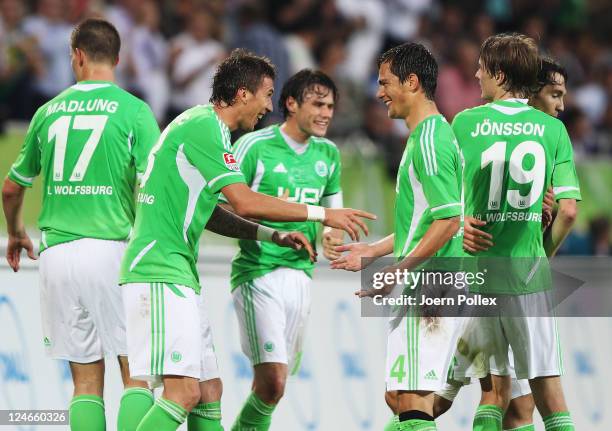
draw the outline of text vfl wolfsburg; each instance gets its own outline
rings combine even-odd
[[[113,190],[112,186],[98,185],[56,185],[54,186],[47,186],[47,195],[107,195],[113,195]]]

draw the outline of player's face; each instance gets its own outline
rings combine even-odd
[[[475,76],[478,80],[481,88],[481,97],[486,100],[493,100],[495,94],[497,89],[497,84],[495,79],[484,67],[483,63],[481,59],[479,59],[478,64],[478,68]]]
[[[328,88],[321,86],[315,86],[312,90],[307,90],[300,105],[296,104],[295,117],[298,127],[305,135],[321,137],[325,136],[332,119],[335,105],[333,92]]]
[[[536,108],[552,116],[557,117],[560,113],[564,111],[564,98],[567,93],[564,76],[556,72],[553,76],[553,80],[554,84],[550,84],[543,87],[538,94],[531,99],[530,104]]]
[[[387,106],[388,112],[388,116],[391,118],[407,118],[407,100],[405,88],[406,83],[402,84],[397,76],[391,72],[389,62],[381,64],[379,71],[379,76],[378,80],[379,86],[376,96]]]
[[[259,120],[268,113],[273,111],[272,97],[274,90],[274,82],[271,78],[266,76],[255,93],[247,92],[245,108],[239,125],[241,129],[249,131],[254,129]]]

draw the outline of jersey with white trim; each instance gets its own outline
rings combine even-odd
[[[111,82],[103,81],[81,81],[67,89],[38,109],[29,126],[21,152],[7,175],[11,180],[25,187],[30,187],[35,177],[42,173],[43,191],[41,212],[38,221],[38,227],[42,231],[41,250],[62,243],[82,238],[92,238],[110,240],[123,240],[127,238],[133,224],[135,211],[134,190],[137,173],[144,171],[147,155],[159,136],[159,128],[148,105]]]
[[[442,115],[432,115],[421,121],[411,133],[405,148],[398,173],[396,187],[394,256],[399,259],[406,257],[417,245],[435,220],[461,216],[462,212],[461,192],[462,182],[462,166],[461,157],[455,137],[450,126]],[[455,235],[434,255],[438,257],[462,256],[462,230]]]
[[[320,205],[323,198],[340,193],[341,162],[339,150],[333,142],[325,138],[311,137],[304,153],[298,154],[288,145],[281,133],[278,124],[247,134],[240,138],[235,145],[235,155],[248,184],[252,190],[276,197],[286,196],[287,201],[313,205]],[[297,251],[268,242],[239,240],[239,251],[233,259],[231,280],[232,288],[270,272],[279,267],[285,267],[304,270],[308,275],[312,276],[313,266],[305,250]],[[314,246],[319,223],[312,222],[274,222],[262,220],[261,224],[280,231],[301,231]]]
[[[526,104],[526,100],[511,99],[497,101],[460,112],[455,118],[452,125],[465,160],[465,213],[487,222],[481,229],[492,234],[494,245],[476,254],[487,266],[496,262],[488,257],[511,257],[511,260],[503,261],[504,270],[490,271],[483,286],[472,285],[471,291],[475,292],[516,295],[536,292],[549,289],[551,285],[550,272],[543,243],[542,224],[542,204],[546,189],[552,184],[556,199],[581,199],[570,139],[562,122]]]
[[[217,115],[211,105],[192,107],[181,114],[170,123],[162,133],[158,142],[150,152],[146,169],[141,179],[137,196],[137,211],[133,234],[122,262],[120,283],[164,282],[188,286],[199,293],[200,289],[198,272],[196,267],[200,237],[217,203],[221,188],[234,183],[244,183],[244,178],[232,152],[229,129]]]
[[[497,256],[524,257],[545,256],[541,222],[542,206],[545,190],[552,184],[556,199],[581,199],[579,185],[574,163],[571,142],[562,122],[518,100],[501,100],[463,111],[455,117],[452,126],[465,160],[465,213],[487,222],[483,229],[493,235],[494,245],[485,252],[479,252],[479,256]]]

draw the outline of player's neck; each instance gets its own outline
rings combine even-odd
[[[526,97],[522,94],[517,93],[508,91],[498,86],[497,90],[492,99],[492,101],[498,101],[512,99],[525,99]]]
[[[408,115],[405,119],[406,124],[410,130],[414,130],[422,121],[431,116],[440,114],[440,113],[434,101],[427,99],[412,106]]]
[[[77,78],[78,82],[85,81],[105,81],[114,82],[115,78],[113,69],[106,66],[102,66],[92,65],[83,68]]]
[[[214,104],[213,107],[214,111],[221,120],[227,126],[230,131],[235,131],[238,127],[238,123],[239,113],[235,105],[223,106],[219,104]]]
[[[309,135],[305,133],[298,127],[296,122],[290,119],[281,125],[281,129],[283,133],[284,133],[297,143],[303,144],[307,143],[307,142],[310,137]]]

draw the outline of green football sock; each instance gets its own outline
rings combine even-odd
[[[148,389],[137,387],[126,389],[123,394],[120,403],[117,422],[117,431],[135,431],[143,418],[149,410],[154,405],[154,398],[152,392]]]
[[[548,416],[543,418],[544,423],[546,431],[575,431],[575,427],[573,421],[570,416],[570,413],[566,411],[567,412],[560,412],[554,413]]]
[[[437,430],[435,422],[426,420],[418,419],[410,419],[410,420],[398,422],[398,431],[435,431]]]
[[[223,431],[223,428],[221,424],[221,401],[215,401],[217,402],[203,403],[198,404],[189,414],[188,419],[188,431]]]
[[[271,416],[276,406],[264,403],[256,394],[252,392],[246,401],[235,422],[231,429],[233,431],[240,431],[246,428],[250,431],[266,431],[269,429],[271,422]]]
[[[77,395],[72,400],[69,409],[69,419],[71,431],[105,431],[106,427],[104,402],[101,397],[94,395]]]
[[[477,409],[473,423],[473,431],[502,431],[502,425],[503,411],[500,407],[493,405],[480,405]]]
[[[172,401],[163,398],[159,398],[145,416],[137,427],[137,431],[175,431],[186,420],[188,413],[182,406]]]
[[[533,422],[532,424],[528,424],[514,428],[510,429],[504,429],[504,431],[535,431],[535,428]]]
[[[398,429],[399,419],[398,415],[393,415],[385,427],[383,431],[397,431]]]

